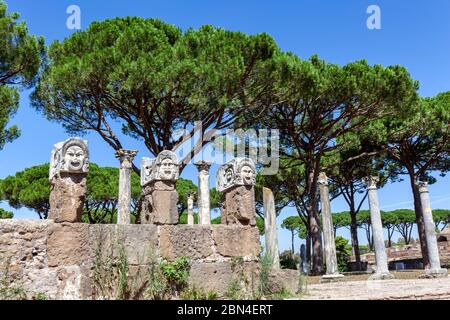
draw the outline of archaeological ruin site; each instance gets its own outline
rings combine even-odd
[[[265,1],[133,1],[40,1],[0,0],[0,300],[85,300],[119,305],[111,300],[150,302],[160,300],[165,313],[209,317],[213,303],[222,303],[234,315],[261,315],[291,310],[282,306],[314,300],[450,300],[450,116],[449,1],[407,3],[383,0],[371,5],[358,1]],[[303,316],[303,310],[322,311],[320,305],[310,309],[296,306],[293,315]],[[322,308],[338,314],[344,308]],[[220,300],[203,304],[197,300]]]

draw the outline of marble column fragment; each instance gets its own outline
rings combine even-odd
[[[194,213],[193,208],[194,210],[194,197],[195,193],[193,192],[188,192],[187,197],[187,212],[188,216],[187,217],[187,224],[190,225],[194,225]]]
[[[278,242],[277,230],[276,215],[274,196],[272,192],[269,188],[263,187],[263,205],[264,213],[265,235],[265,239],[266,253],[270,258],[272,263],[272,267],[276,269],[280,269]]]
[[[329,198],[329,192],[328,179],[325,173],[321,172],[318,181],[319,185],[321,208],[322,220],[322,224],[324,244],[324,249],[326,265],[326,274],[322,277],[321,282],[334,282],[343,280],[343,275],[339,273],[337,259],[333,225],[330,201]]]
[[[117,224],[130,224],[131,222],[130,205],[131,207],[131,178],[132,164],[133,160],[137,153],[137,150],[129,150],[121,149],[116,152],[115,157],[120,160],[119,179],[119,184],[118,207]]]
[[[209,171],[212,162],[204,161],[200,161],[195,163],[198,170],[198,202],[197,200],[198,208],[199,221],[198,223],[203,225],[207,225],[211,224],[210,211],[210,196],[209,194],[210,190],[209,176],[210,178]]]
[[[372,230],[373,238],[373,242],[375,251],[376,265],[376,270],[375,274],[370,277],[371,280],[383,280],[392,279],[395,277],[389,272],[388,265],[388,260],[385,246],[381,216],[379,206],[377,188],[377,183],[379,182],[379,178],[375,176],[372,176],[364,178],[364,182],[367,188],[368,192],[368,197]]]
[[[440,258],[439,251],[435,229],[435,224],[433,220],[432,211],[429,196],[428,183],[424,181],[417,181],[416,184],[418,188],[420,194],[420,198],[422,207],[424,224],[425,228],[425,233],[429,259],[430,263],[430,268],[425,270],[425,276],[430,278],[447,277],[448,273],[447,269],[441,268]]]

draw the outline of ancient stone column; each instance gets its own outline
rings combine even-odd
[[[130,224],[131,220],[130,210],[131,202],[131,178],[132,162],[137,153],[137,150],[129,150],[121,149],[116,152],[115,157],[120,160],[119,179],[119,184],[118,207],[117,224]]]
[[[51,185],[51,190],[49,199],[50,207],[48,218],[58,222],[81,222],[81,217],[85,199],[86,189],[86,176],[89,169],[89,155],[87,141],[77,138],[71,138],[65,141],[55,144],[51,155],[49,173],[49,178]]]
[[[142,158],[141,163],[141,182],[143,199],[141,213],[141,224],[157,224],[161,225],[168,224],[178,224],[179,220],[179,216],[177,206],[178,198],[178,194],[176,190],[176,181],[179,176],[179,164],[176,156],[172,151],[164,150],[154,159]]]
[[[265,235],[265,239],[266,253],[270,258],[272,262],[272,267],[276,269],[280,269],[279,256],[278,242],[277,229],[276,217],[275,204],[274,197],[272,192],[269,188],[263,187],[263,203],[264,213]]]
[[[343,275],[339,273],[337,259],[333,225],[332,218],[331,207],[329,197],[329,192],[328,179],[325,173],[323,172],[319,174],[318,184],[319,182],[320,197],[322,220],[322,225],[324,244],[324,249],[326,264],[326,274],[322,277],[321,282],[334,282],[343,280]]]
[[[188,215],[187,220],[187,224],[190,225],[194,225],[194,210],[193,212],[194,206],[194,197],[195,193],[193,192],[188,192],[187,195],[188,196],[187,201],[187,213]]]
[[[205,161],[200,161],[195,164],[198,170],[198,198],[197,202],[198,206],[199,224],[206,225],[211,224],[210,213],[209,178],[209,169],[211,165],[211,162]]]
[[[364,178],[364,183],[366,184],[368,191],[368,196],[371,220],[372,231],[373,237],[373,242],[375,251],[376,265],[376,270],[375,274],[370,277],[371,280],[379,280],[392,279],[395,277],[388,271],[388,262],[383,233],[383,229],[380,210],[379,207],[377,191],[377,183],[379,182],[379,178],[375,176],[372,176]]]
[[[216,184],[217,182],[217,190],[222,193],[221,210],[221,223],[231,225],[256,226],[255,194],[254,190],[256,171],[254,162],[248,158],[235,158],[220,167],[217,173]]]
[[[422,207],[425,230],[426,241],[428,250],[428,255],[430,263],[430,268],[426,269],[425,276],[430,278],[445,277],[448,275],[447,269],[441,268],[440,258],[434,221],[433,222],[432,210],[429,197],[428,183],[424,181],[417,181],[416,184],[418,188],[420,195],[421,203]]]

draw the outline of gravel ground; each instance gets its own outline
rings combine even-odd
[[[417,279],[423,274],[423,270],[411,271],[393,272],[396,278],[395,280],[374,281],[368,280],[369,275],[350,275],[345,277],[343,282],[323,284],[319,283],[321,277],[308,277],[306,289],[306,293],[301,296],[300,299],[315,300],[383,300],[412,299],[416,300],[433,299],[441,299],[450,300],[450,277],[434,279]]]

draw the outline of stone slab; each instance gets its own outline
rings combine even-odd
[[[90,265],[91,261],[91,246],[89,234],[89,224],[79,223],[58,223],[53,225],[49,233],[47,244],[48,265],[51,267],[76,265],[85,266]]]
[[[259,232],[258,228],[254,227],[231,226],[223,225],[212,225],[212,234],[216,247],[217,253],[225,257],[247,257],[251,260],[257,260],[260,250]]]
[[[164,258],[170,261],[174,260],[180,256],[185,256],[191,259],[204,259],[213,254],[213,243],[210,226],[196,225],[192,226],[186,225],[178,225],[176,226],[161,226],[159,231],[160,237],[159,241],[160,255]]]

